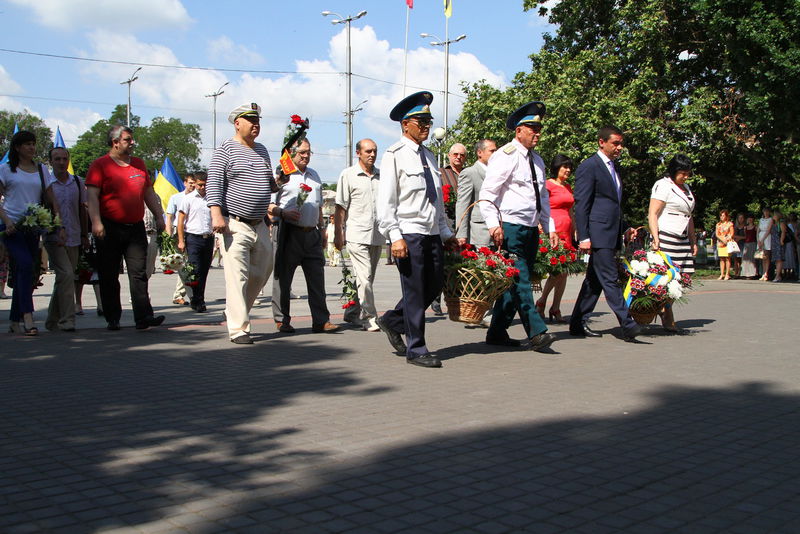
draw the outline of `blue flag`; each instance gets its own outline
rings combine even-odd
[[[0,164],[6,164],[8,161],[8,152],[7,152],[0,161]],[[19,130],[18,125],[19,124],[15,123],[14,130],[13,134],[19,133],[18,132]]]
[[[184,189],[183,182],[175,170],[168,157],[166,157],[161,169],[157,174],[153,186],[155,191],[160,198],[162,204],[162,208],[166,210],[170,197]]]

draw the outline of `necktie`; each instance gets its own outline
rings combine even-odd
[[[529,151],[528,157],[531,170],[532,180],[534,186],[536,198],[536,206],[537,214],[541,214],[541,195],[532,155]]]
[[[431,171],[424,153],[424,149],[420,144],[419,151],[421,162],[423,167],[426,186],[426,196],[432,204],[435,204],[437,199],[437,195]]]
[[[620,183],[618,178],[613,160],[609,160],[608,163],[609,170],[617,192],[619,198],[621,199],[621,190]]]

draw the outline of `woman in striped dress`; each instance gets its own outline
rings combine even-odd
[[[692,163],[685,155],[676,155],[668,164],[668,176],[659,180],[653,185],[648,212],[648,223],[653,239],[652,248],[668,254],[681,272],[694,273],[694,257],[697,253],[695,230],[692,214],[695,204],[695,198],[685,181],[692,175]],[[672,307],[668,305],[661,315],[663,327],[668,331],[677,332]]]

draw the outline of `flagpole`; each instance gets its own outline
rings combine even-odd
[[[406,95],[407,71],[407,64],[408,42],[409,24],[411,7],[407,3],[406,29],[405,34],[404,57],[403,82],[403,97],[407,96]]]
[[[448,125],[448,110],[449,90],[448,86],[449,74],[449,17],[445,16],[446,21],[445,30],[445,74],[444,87],[445,91],[444,96],[444,127],[446,132],[449,132]]]

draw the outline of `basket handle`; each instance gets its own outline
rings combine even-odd
[[[485,202],[490,203],[497,211],[500,225],[501,227],[503,222],[502,218],[502,214],[498,206],[493,202],[489,200],[485,199],[478,199],[467,207],[461,217],[456,227],[455,232],[457,234],[465,218],[476,205],[480,202]],[[499,245],[497,248],[499,250],[502,248]]]

